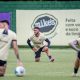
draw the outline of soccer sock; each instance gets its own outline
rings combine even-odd
[[[74,68],[74,73],[77,74],[78,70],[78,68]]]

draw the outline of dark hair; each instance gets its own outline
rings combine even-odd
[[[36,29],[40,30],[40,28],[38,27],[34,27],[34,29]]]
[[[3,23],[7,23],[9,26],[9,21],[7,20],[3,20],[1,21],[0,22]]]

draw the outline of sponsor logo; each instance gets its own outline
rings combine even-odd
[[[58,22],[57,17],[56,19],[53,15],[46,13],[42,14],[41,14],[36,17],[33,22],[31,26],[33,29],[35,26],[40,28],[40,31],[46,35],[47,36],[52,35],[52,33],[54,33],[58,24]]]

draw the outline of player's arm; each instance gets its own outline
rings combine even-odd
[[[50,47],[50,42],[48,38],[47,38],[44,40],[48,43],[47,47]]]
[[[34,46],[32,46],[30,38],[29,40],[28,38],[27,42],[30,48],[35,52],[37,51],[36,47],[35,49]]]
[[[12,46],[14,50],[16,57],[18,61],[18,65],[22,66],[23,65],[19,56],[18,48],[17,43],[17,41],[15,40],[12,41]]]
[[[32,50],[33,48],[33,47],[31,43],[31,40],[29,39],[28,38],[27,43]]]
[[[74,50],[79,51],[80,51],[80,49],[76,46],[79,45],[77,40],[74,41],[69,43],[69,44]]]

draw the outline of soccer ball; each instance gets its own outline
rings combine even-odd
[[[21,77],[25,75],[25,68],[23,66],[19,66],[17,67],[16,67],[15,71],[15,75],[19,77]]]

